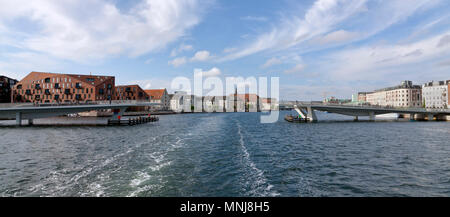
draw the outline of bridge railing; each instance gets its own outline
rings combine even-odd
[[[405,107],[385,106],[379,105],[361,104],[335,103],[312,102],[311,102],[304,102],[297,104],[300,106],[327,106],[348,107],[353,107],[360,108],[365,109],[363,108],[372,109],[380,109],[395,110],[399,110],[411,112],[417,111],[415,112],[442,112],[449,113],[450,109],[434,109],[430,108],[414,107]]]
[[[59,106],[65,106],[84,105],[103,105],[116,104],[114,105],[121,104],[138,104],[142,103],[142,104],[146,103],[150,103],[150,101],[146,100],[113,100],[109,101],[99,101],[79,102],[71,102],[51,103],[0,103],[0,108],[7,108],[28,107],[38,107]]]

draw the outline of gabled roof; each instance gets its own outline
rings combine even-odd
[[[150,99],[156,99],[158,100],[162,98],[165,93],[167,93],[166,89],[151,89],[147,90],[144,90],[147,94],[148,95],[150,96]]]

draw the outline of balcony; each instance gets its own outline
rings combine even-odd
[[[60,89],[60,87],[59,83],[55,83],[54,86],[55,89]]]
[[[75,88],[81,89],[82,87],[81,83],[76,83]]]
[[[68,95],[71,94],[70,89],[65,89],[64,94]]]
[[[40,84],[35,84],[35,89],[41,89]]]
[[[45,89],[44,93],[47,95],[51,95],[50,90],[49,89]]]
[[[27,89],[25,92],[26,95],[32,95],[31,90]]]
[[[80,100],[82,100],[82,98],[81,94],[76,94],[75,97],[75,99],[79,101]]]

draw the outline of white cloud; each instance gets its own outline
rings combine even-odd
[[[330,33],[318,39],[319,43],[323,44],[332,43],[337,43],[345,41],[349,41],[358,37],[359,35],[358,33],[350,32],[343,30],[339,30]]]
[[[1,74],[12,78],[20,80],[25,77],[28,73],[32,71],[36,71],[57,72],[63,70],[65,67],[64,63],[59,61],[54,58],[48,57],[44,55],[38,53],[30,52],[20,52],[8,53],[4,52],[0,54],[0,70]]]
[[[305,69],[305,65],[303,64],[298,64],[296,65],[292,68],[284,71],[284,72],[289,74],[293,73],[297,73],[301,72]]]
[[[173,65],[174,67],[178,67],[187,63],[187,61],[186,57],[178,57],[180,58],[176,58],[168,62],[169,65]]]
[[[124,83],[123,84],[124,85],[132,85],[136,84],[140,86],[143,89],[162,89],[166,88],[170,93],[171,82],[170,80],[160,79],[150,79],[146,80],[137,80],[131,81]],[[121,84],[119,84],[117,85],[123,85]]]
[[[205,50],[201,51],[199,51],[195,53],[195,54],[191,59],[191,61],[205,61],[210,59],[211,57],[210,52]]]
[[[213,68],[207,71],[203,71],[202,69],[194,69],[194,74],[197,75],[202,74],[203,77],[212,77],[221,75],[221,70],[216,67],[213,67]]]
[[[265,62],[261,67],[263,68],[267,68],[273,65],[280,64],[282,64],[282,61],[279,59],[275,57],[274,57],[270,59]]]
[[[417,0],[405,1],[401,0],[381,1],[371,1],[369,5],[367,0],[317,0],[306,12],[303,16],[293,15],[287,15],[276,25],[269,31],[259,35],[248,44],[243,46],[238,50],[220,58],[220,61],[227,61],[232,60],[264,51],[280,51],[290,49],[296,49],[302,52],[306,52],[310,50],[319,49],[323,45],[309,42],[316,40],[321,39],[325,42],[349,42],[366,38],[380,32],[393,25],[403,21],[412,14],[422,8],[428,8],[437,4],[426,0]],[[359,34],[342,30],[342,25],[346,25],[365,34]]]
[[[172,50],[171,53],[171,57],[174,57],[181,53],[185,51],[188,51],[193,50],[193,46],[192,45],[188,45],[182,44],[177,48]]]
[[[196,0],[144,0],[136,4],[129,11],[123,11],[117,8],[113,1],[103,0],[96,0],[83,2],[75,1],[34,1],[18,0],[14,1],[0,0],[0,26],[4,26],[0,31],[4,38],[12,41],[13,45],[25,50],[44,53],[57,58],[66,59],[80,62],[122,55],[127,55],[133,57],[164,48],[168,44],[185,35],[188,30],[199,23],[204,6]],[[10,47],[12,44],[3,44]]]
[[[450,32],[441,34],[415,42],[404,44],[386,44],[378,46],[365,46],[343,50],[330,54],[325,58],[329,67],[334,70],[326,70],[333,79],[340,80],[357,80],[361,79],[365,80],[376,79],[380,80],[385,79],[388,75],[391,77],[397,74],[408,73],[408,77],[417,77],[421,75],[425,75],[432,76],[426,71],[432,71],[437,74],[436,70],[423,65],[419,69],[413,65],[428,62],[432,63],[438,61],[442,58],[450,55],[450,46],[443,45],[442,42],[446,40]]]

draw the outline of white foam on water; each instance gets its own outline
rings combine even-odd
[[[244,158],[243,158],[246,164],[246,166],[250,168],[252,172],[251,171],[250,177],[254,177],[254,179],[246,182],[246,184],[252,188],[250,192],[251,195],[262,196],[274,196],[281,195],[275,191],[272,191],[273,185],[269,184],[267,179],[264,175],[263,171],[256,167],[255,163],[251,160],[250,155],[245,145],[244,138],[243,134],[242,133],[241,125],[237,121],[238,132],[240,139],[239,139]],[[265,188],[261,189],[261,186],[266,186]]]
[[[152,177],[147,173],[143,173],[145,172],[138,171],[138,173],[136,177],[137,178],[132,179],[130,183],[130,186],[135,187],[139,186],[140,185],[144,182],[149,180]]]
[[[148,167],[150,168],[148,169],[151,169],[153,172],[158,171],[162,168],[167,166],[171,165],[171,163],[173,162],[170,161],[160,164]]]

